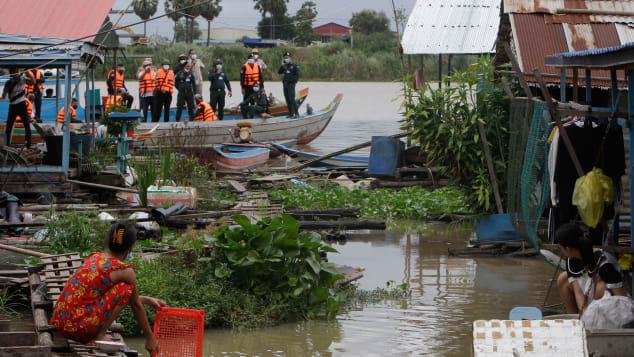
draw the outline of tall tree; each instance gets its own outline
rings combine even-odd
[[[262,20],[258,26],[259,28],[261,23],[268,22],[269,30],[268,38],[275,39],[282,36],[276,36],[276,28],[286,24],[282,21],[282,17],[287,16],[287,4],[290,0],[254,0],[255,4],[254,9],[259,11],[262,16]],[[266,37],[263,32],[259,32],[261,37]],[[267,22],[265,19],[268,13],[270,18]]]
[[[367,34],[379,32],[388,32],[390,21],[384,11],[378,12],[374,10],[365,9],[357,13],[353,13],[349,23],[355,32]]]
[[[177,36],[176,31],[179,21],[184,15],[180,12],[175,10],[182,8],[182,0],[165,0],[164,5],[165,12],[167,13],[169,18],[174,22],[174,36],[173,41],[177,42]]]
[[[141,19],[146,21],[154,15],[157,11],[158,4],[158,0],[134,0],[133,7],[134,13]],[[144,26],[143,33],[144,37],[147,37],[146,25],[148,24],[144,21]]]
[[[275,21],[273,37],[272,35],[270,38],[286,40],[292,40],[295,36],[295,26],[293,18],[289,17],[285,14],[280,15],[274,20],[269,16],[262,18],[258,23],[257,27],[260,37],[265,38],[269,38],[268,34],[272,25],[273,21]]]
[[[210,22],[214,19],[219,15],[222,10],[222,6],[220,4],[220,0],[214,0],[201,5],[200,15],[207,20],[208,24],[207,29],[207,47],[210,43]]]
[[[191,22],[191,26],[193,26],[193,29],[190,28],[190,23],[187,18],[183,18],[175,23],[174,29],[175,41],[178,42],[189,42],[189,38],[199,38],[202,34],[199,24],[195,21]]]
[[[314,37],[313,31],[313,27],[314,21],[318,13],[316,5],[313,1],[305,1],[297,12],[294,18],[295,20],[295,33],[296,35],[295,40],[297,44],[305,45],[310,44]]]

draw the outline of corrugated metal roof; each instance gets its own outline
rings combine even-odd
[[[634,12],[634,1],[630,0],[530,0],[504,0],[504,13],[538,13],[555,14],[558,9],[584,9],[608,11],[623,12]],[[554,21],[572,23],[596,22],[615,23],[634,23],[634,17],[630,16],[602,15],[588,15],[565,14],[554,16],[562,19]]]
[[[0,0],[0,33],[7,34],[40,36],[67,39],[74,39],[97,33],[113,5],[115,0]]]
[[[548,357],[557,355],[566,356],[588,356],[588,349],[586,343],[586,336],[581,320],[526,320],[522,321],[498,320],[487,321],[479,320],[473,323],[473,352],[474,357],[530,356],[537,357],[541,356]]]
[[[471,54],[494,53],[500,18],[500,0],[418,0],[409,18],[402,40],[402,46],[405,54]]]
[[[555,54],[555,56],[566,57],[566,58],[579,57],[585,56],[606,54],[614,52],[624,50],[622,49],[634,48],[634,42],[631,42],[618,46],[609,47],[593,49],[581,51],[569,52]]]

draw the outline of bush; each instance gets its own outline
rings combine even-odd
[[[98,220],[94,214],[90,214],[73,212],[51,213],[51,219],[46,226],[46,239],[52,251],[59,254],[71,252],[79,252],[82,256],[86,256],[93,252],[101,251],[104,247],[108,230],[110,226],[109,222]]]

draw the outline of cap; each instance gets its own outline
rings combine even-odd
[[[203,99],[201,94],[195,94],[195,95],[194,99],[197,100],[201,100]]]
[[[148,57],[143,60],[146,61],[150,63],[151,65],[152,63],[153,62],[151,57]]]
[[[184,54],[180,54],[179,57],[179,59],[187,58],[188,56]]]
[[[284,53],[283,57],[291,57],[290,51],[289,53],[288,51]]]
[[[169,65],[170,63],[170,61],[166,59],[164,59],[161,61],[161,65]]]
[[[153,63],[149,60],[147,59],[146,58],[143,62],[144,67],[145,65],[149,65]]]
[[[251,53],[254,54],[259,54],[259,49],[255,48],[253,48]]]
[[[213,65],[217,65],[222,64],[222,60],[220,59],[216,59],[215,61],[214,59]]]

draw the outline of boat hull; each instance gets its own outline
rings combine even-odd
[[[370,157],[364,156],[338,155],[309,165],[312,167],[335,167],[358,168],[367,168]],[[280,143],[271,143],[272,146],[279,151],[293,158],[296,158],[300,161],[305,161],[317,158],[319,155],[314,154],[292,149]]]
[[[214,158],[213,160],[218,168],[233,171],[240,171],[260,166],[267,162],[269,158],[270,150],[259,146],[247,147],[243,146],[238,148],[243,149],[236,152],[225,152],[225,148],[234,149],[231,145],[220,145],[218,146],[214,146],[213,154]]]
[[[145,146],[170,146],[174,148],[191,148],[239,141],[239,132],[238,125],[249,123],[252,128],[252,142],[293,142],[299,144],[309,143],[320,135],[330,122],[334,115],[342,99],[342,95],[338,94],[328,107],[311,115],[307,115],[294,119],[279,117],[264,119],[260,118],[254,119],[228,120],[205,122],[194,122],[160,123],[151,136],[139,143]],[[141,123],[136,129],[137,133],[151,130],[158,123]]]

